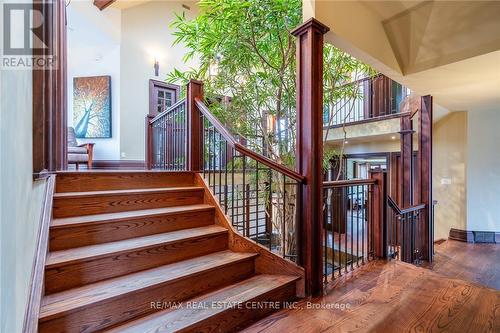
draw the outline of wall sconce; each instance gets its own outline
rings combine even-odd
[[[154,62],[154,68],[155,76],[159,76],[159,61],[155,59]]]

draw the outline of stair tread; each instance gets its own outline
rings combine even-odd
[[[251,301],[261,295],[298,280],[298,277],[286,275],[256,275],[245,280],[195,298],[189,301],[196,305],[187,307],[185,302],[180,306],[170,309],[166,309],[115,327],[107,331],[108,333],[117,332],[150,332],[177,331],[222,312],[228,310],[230,306],[239,303],[243,303]],[[212,308],[211,304],[215,304]]]
[[[61,292],[44,296],[42,300],[42,305],[39,317],[41,321],[49,320],[74,310],[97,302],[111,299],[115,297],[152,286],[175,281],[191,276],[199,274],[205,274],[209,271],[219,267],[256,257],[259,254],[253,253],[239,253],[226,250],[154,268],[102,281]]]
[[[187,205],[150,209],[135,210],[122,212],[98,214],[54,219],[51,224],[51,229],[69,226],[76,226],[104,222],[113,222],[125,220],[132,218],[157,216],[171,214],[202,211],[214,209],[214,206],[205,204],[195,204],[193,205]]]
[[[162,244],[166,244],[189,239],[212,235],[215,235],[228,232],[228,230],[218,225],[211,225],[207,226],[180,230],[128,239],[105,243],[80,247],[57,251],[49,252],[46,263],[46,268],[63,265],[90,258],[95,259],[103,256],[117,254],[128,251],[155,246]]]
[[[54,199],[59,198],[92,197],[96,196],[117,195],[128,195],[150,193],[180,192],[189,191],[203,191],[203,187],[193,186],[186,187],[173,187],[151,188],[137,189],[115,190],[96,191],[76,192],[70,192],[54,193]]]

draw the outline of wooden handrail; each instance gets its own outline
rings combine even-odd
[[[425,208],[426,206],[425,204],[421,204],[415,205],[405,208],[400,208],[393,198],[392,199],[389,195],[387,198],[388,205],[399,215],[408,213],[420,210]]]
[[[151,119],[150,122],[151,124],[158,120],[159,119],[167,115],[177,108],[177,107],[186,102],[186,100],[184,99],[182,99],[180,100],[172,105],[172,106],[163,112],[160,113]]]
[[[353,179],[349,180],[328,181],[323,181],[323,188],[329,188],[342,187],[349,186],[354,185],[352,186],[361,185],[372,185],[377,184],[377,180],[375,179]]]
[[[200,98],[196,97],[195,102],[198,109],[212,124],[227,142],[230,147],[243,154],[248,156],[256,161],[265,165],[272,169],[281,173],[301,183],[305,183],[305,177],[298,173],[280,164],[249,149],[237,141],[234,137],[218,119],[212,114],[208,108]]]

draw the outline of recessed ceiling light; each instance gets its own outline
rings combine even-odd
[[[391,139],[394,140],[396,139],[396,136],[392,136]]]
[[[346,140],[343,142],[346,144],[348,144],[348,141]]]

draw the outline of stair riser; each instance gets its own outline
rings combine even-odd
[[[146,288],[131,294],[125,294],[105,302],[101,302],[52,318],[46,318],[39,323],[39,332],[61,333],[84,332],[91,332],[115,325],[131,319],[157,311],[151,304],[158,302],[178,302],[210,290],[242,280],[254,274],[254,263],[253,258],[214,269],[209,272],[205,272],[166,284]]]
[[[119,212],[137,210],[177,206],[195,204],[201,204],[203,201],[203,192],[199,190],[184,190],[179,192],[120,194],[101,195],[91,196],[54,198],[53,213],[54,218],[59,218]]]
[[[94,223],[88,225],[51,228],[50,233],[50,251],[55,251],[121,240],[190,228],[202,227],[213,224],[214,216],[214,210],[203,210],[183,213],[125,219],[125,220]]]
[[[98,258],[79,261],[66,265],[54,265],[45,269],[45,290],[46,294],[57,292],[110,278],[116,277],[146,269],[152,268],[211,253],[227,249],[227,233],[221,234],[209,235],[168,244],[164,244],[139,250],[132,250],[124,253],[102,256]]]
[[[260,302],[260,304],[268,304],[277,302],[281,303],[281,308],[284,302],[290,302],[295,299],[295,283],[291,283],[279,288],[275,289],[249,301],[244,303],[241,308],[233,307],[223,312],[210,317],[206,320],[201,321],[191,326],[175,332],[194,332],[198,333],[219,332],[238,332],[243,328],[273,312],[279,310],[269,306],[261,309],[257,308],[252,308],[251,302]],[[133,333],[126,331],[122,333]]]
[[[191,186],[194,182],[194,174],[187,172],[133,172],[129,173],[123,172],[118,173],[114,172],[107,173],[107,172],[84,172],[80,173],[62,173],[57,175],[56,180],[56,192],[58,193],[79,191],[78,192],[109,190],[139,189],[142,188],[156,188],[178,186]]]

